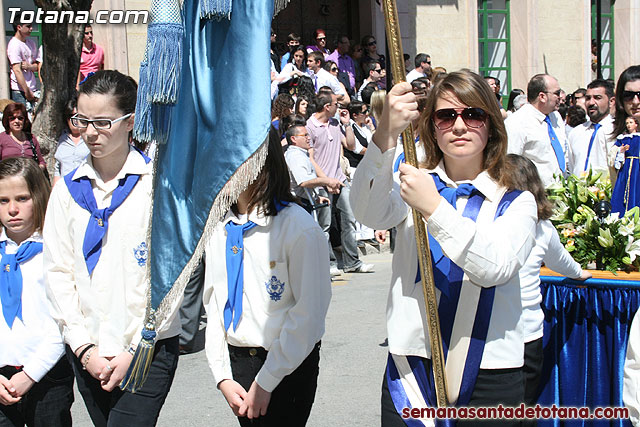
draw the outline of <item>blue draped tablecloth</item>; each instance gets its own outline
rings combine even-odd
[[[542,389],[538,401],[541,406],[588,407],[622,407],[623,370],[630,326],[634,316],[640,304],[640,282],[624,280],[591,279],[581,282],[562,277],[541,276],[542,306],[545,313],[544,334],[544,364],[541,385]],[[540,426],[631,426],[628,420],[556,420],[539,420]]]

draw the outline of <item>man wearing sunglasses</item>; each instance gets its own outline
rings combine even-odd
[[[570,133],[568,139],[568,169],[571,174],[578,175],[591,169],[608,172],[608,161],[607,156],[615,141],[609,136],[613,131],[613,117],[609,114],[611,106],[615,104],[613,83],[600,79],[596,79],[587,86],[585,98],[585,104],[589,121],[575,127]]]
[[[406,77],[406,81],[410,83],[416,79],[422,77],[428,77],[427,73],[430,73],[431,69],[431,60],[429,55],[424,53],[418,53],[415,58],[415,68],[408,73]]]
[[[558,81],[552,76],[545,74],[537,74],[530,79],[527,88],[527,97],[528,103],[507,118],[505,124],[508,135],[508,152],[518,154],[530,159],[536,166],[546,188],[552,183],[554,175],[566,175],[567,171],[566,149],[567,144],[564,125],[560,114],[556,111],[559,104],[561,91]]]
[[[33,28],[31,23],[25,22],[21,15],[19,23],[13,25],[16,34],[12,37],[7,46],[7,54],[10,65],[10,77],[11,99],[16,102],[23,103],[26,107],[29,113],[33,110],[33,106],[37,100],[37,81],[34,72],[38,70],[38,63],[41,62],[37,45],[33,40],[28,38],[31,34]]]

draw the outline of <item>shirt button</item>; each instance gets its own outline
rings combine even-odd
[[[249,351],[250,356],[256,356],[257,354],[257,350],[255,348],[251,348]]]

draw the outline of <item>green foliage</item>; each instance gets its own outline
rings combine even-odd
[[[554,204],[554,211],[551,220],[558,231],[563,244],[577,262],[584,268],[593,267],[593,262],[600,268],[614,272],[640,266],[640,213],[637,207],[627,212],[621,219],[616,212],[601,220],[596,214],[598,203],[602,200],[611,201],[611,184],[608,177],[599,172],[589,172],[579,177],[571,175],[567,178],[559,177],[547,190],[550,199]]]

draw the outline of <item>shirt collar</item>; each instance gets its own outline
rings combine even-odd
[[[439,164],[433,170],[427,171],[431,173],[435,173],[449,186],[455,188],[464,183],[471,183],[479,191],[483,194],[489,202],[496,200],[501,189],[499,185],[492,179],[486,170],[481,172],[474,180],[464,180],[455,182],[448,177],[445,170],[443,161],[441,160]]]
[[[87,49],[83,42],[82,49],[83,51],[87,53],[91,53],[95,52],[96,48],[96,44],[94,42],[92,45],[91,49]]]
[[[132,146],[129,146],[129,152],[126,160],[123,166],[116,176],[114,180],[125,178],[127,174],[145,175],[150,173],[149,165],[145,161],[141,154]],[[79,166],[74,174],[72,179],[75,180],[82,177],[86,177],[96,181],[101,179],[98,173],[95,169],[92,163],[92,156],[88,155],[84,163]]]
[[[297,146],[291,145],[289,145],[287,149],[288,150],[296,150],[301,152],[308,156],[308,150],[302,148]]]
[[[12,246],[19,246],[11,239],[7,236],[6,231],[3,226],[0,235],[0,241],[7,241],[7,245],[8,244]],[[43,242],[43,240],[42,235],[38,232],[36,231],[28,238],[22,243],[32,241],[37,242]]]
[[[254,209],[247,217],[246,215],[242,221],[233,211],[233,209],[229,209],[229,210],[222,221],[223,226],[232,221],[237,224],[243,224],[248,221],[252,221],[254,223],[258,226],[264,227],[270,224],[273,217],[264,215],[262,209]]]
[[[539,110],[534,106],[531,104],[526,104],[520,109],[528,108],[526,109],[530,110],[530,114],[534,117],[541,123],[545,121],[546,115],[545,115]]]

